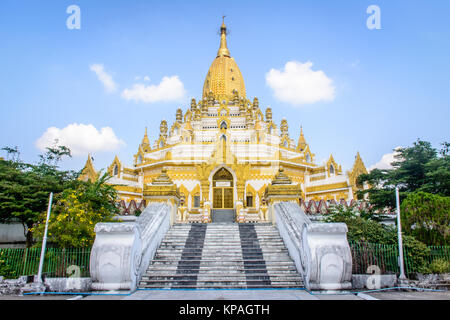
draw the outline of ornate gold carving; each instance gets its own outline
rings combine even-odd
[[[84,167],[81,174],[78,179],[80,180],[87,181],[96,181],[98,177],[98,174],[95,169],[93,165],[91,154],[88,154],[88,158]]]
[[[348,172],[347,173],[349,177],[349,181],[352,188],[352,192],[354,197],[356,198],[356,191],[359,190],[359,189],[356,183],[357,177],[362,174],[366,174],[368,173],[366,168],[360,156],[359,152],[358,151],[355,157],[355,161],[353,165],[352,170]]]
[[[347,182],[342,182],[338,183],[330,184],[318,185],[320,186],[307,187],[306,190],[307,193],[322,191],[338,189],[344,188],[348,188]]]
[[[121,169],[121,165],[120,161],[116,155],[111,165],[107,168],[107,172],[112,176],[120,176]],[[117,171],[117,175],[116,173]]]
[[[280,167],[278,172],[270,185],[268,185],[265,191],[264,198],[270,203],[274,201],[293,201],[291,200],[298,201],[301,197],[302,193],[300,185],[291,183],[290,178],[286,176],[283,172],[283,168]]]
[[[221,42],[219,51],[208,72],[203,87],[203,99],[210,98],[210,92],[218,100],[226,99],[233,100],[234,96],[233,90],[236,90],[241,98],[246,96],[244,80],[238,66],[233,58],[231,57],[226,44],[226,29],[225,25],[222,25],[221,30]]]
[[[154,179],[150,185],[144,185],[144,197],[151,197],[153,201],[158,198],[160,199],[164,199],[167,197],[174,197],[179,200],[180,197],[179,192],[177,187],[170,178],[167,174],[167,170],[163,167],[161,174],[155,179]]]

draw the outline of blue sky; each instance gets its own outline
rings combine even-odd
[[[441,142],[449,140],[450,75],[450,2],[356,0],[336,1],[150,1],[146,0],[116,1],[87,0],[83,1],[43,1],[1,0],[0,5],[0,146],[19,146],[22,160],[36,162],[40,151],[35,143],[51,127],[62,129],[72,124],[92,125],[98,131],[106,127],[111,128],[116,139],[115,150],[92,150],[97,169],[108,167],[116,154],[129,165],[147,126],[151,142],[158,137],[160,120],[174,121],[176,108],[188,109],[190,98],[200,99],[205,76],[216,54],[219,44],[218,30],[224,13],[229,30],[228,46],[244,77],[248,98],[258,97],[262,111],[270,105],[276,124],[284,117],[288,119],[290,136],[297,141],[301,125],[318,164],[332,153],[335,160],[349,170],[358,150],[368,168],[397,146],[410,146],[418,138],[429,141],[437,148]],[[289,60],[300,63],[313,62],[312,71],[322,71],[332,82],[336,94],[332,100],[299,105],[280,100],[266,81],[266,74],[272,69],[282,70]],[[138,83],[157,86],[163,78],[175,76],[183,85],[186,95],[176,101],[138,102],[124,99],[120,93]],[[70,30],[66,27],[67,7],[74,4],[81,8],[81,30]],[[101,64],[117,86],[115,92],[108,92],[89,66]],[[379,5],[381,12],[381,30],[369,30],[366,25],[368,5]],[[83,151],[63,163],[63,168],[82,169],[88,154]]]

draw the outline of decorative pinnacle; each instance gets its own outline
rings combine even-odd
[[[289,184],[293,183],[292,182],[292,180],[285,174],[284,173],[284,169],[280,164],[278,172],[275,177],[273,181],[272,180],[272,185]]]
[[[167,169],[164,167],[163,167],[160,175],[152,181],[152,184],[155,185],[172,185],[173,183],[169,176],[167,174]]]
[[[218,57],[222,56],[231,57],[230,53],[227,47],[226,39],[226,35],[227,31],[224,21],[225,16],[223,16],[223,22],[220,29],[221,33],[221,38],[220,47],[218,51],[217,56]]]

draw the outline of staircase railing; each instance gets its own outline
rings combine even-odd
[[[294,261],[298,271],[303,277],[307,288],[313,290],[332,290],[351,289],[352,259],[350,248],[346,237],[347,227],[344,223],[312,223],[311,221],[296,202],[279,202],[274,204],[277,227],[291,257]]]
[[[170,227],[170,216],[172,209],[170,204],[166,202],[154,202],[149,204],[135,222],[98,223],[95,227],[96,236],[94,244],[92,248],[90,260],[90,271],[93,290],[135,290],[140,278],[147,268],[162,240]]]

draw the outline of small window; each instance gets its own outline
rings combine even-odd
[[[118,168],[117,163],[114,167],[113,174],[115,176],[119,175],[118,174]]]
[[[162,141],[160,141],[159,147],[162,148],[164,147],[164,142]]]
[[[199,208],[200,206],[200,197],[199,195],[195,195],[194,198],[194,206],[195,208]]]
[[[142,155],[139,155],[137,161],[138,164],[141,164],[142,162]]]
[[[306,156],[306,162],[309,163],[311,162],[311,157],[308,153]]]
[[[227,129],[227,125],[226,121],[223,121],[220,126],[220,129],[225,129],[226,130]]]
[[[332,165],[330,165],[330,174],[334,174],[335,172],[334,166]]]
[[[249,207],[253,207],[253,195],[248,195],[246,198],[246,206]]]

